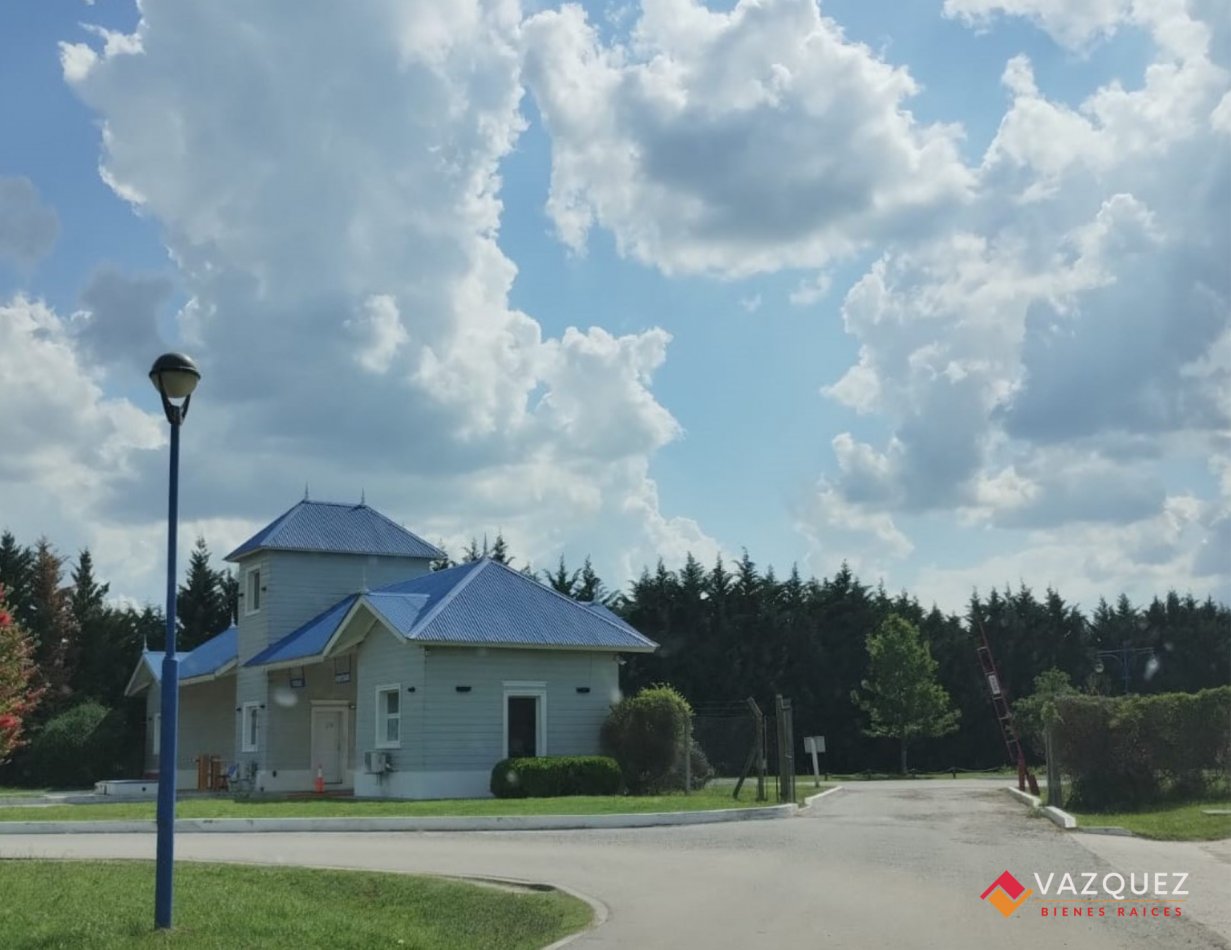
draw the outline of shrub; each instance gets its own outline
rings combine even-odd
[[[1194,799],[1215,791],[1210,780],[1225,782],[1231,759],[1231,687],[1221,687],[1192,694],[1180,693],[1119,697],[1059,697],[1056,703],[1058,718],[1055,736],[1055,752],[1062,770],[1070,779],[1070,803],[1094,810],[1118,807],[1139,807],[1167,799]]]
[[[490,790],[498,798],[532,798],[583,795],[614,795],[620,791],[622,782],[619,766],[613,759],[602,756],[563,756],[559,757],[515,757],[502,760],[492,769]]]
[[[47,722],[31,741],[29,758],[31,777],[35,783],[51,787],[79,788],[91,786],[96,781],[128,774],[131,765],[132,749],[131,733],[123,711],[109,709],[95,702],[86,702],[57,715]]]
[[[691,744],[691,753],[690,790],[701,790],[714,775],[715,771],[698,741],[694,738]],[[684,779],[683,758],[681,754],[677,759],[668,774],[666,787],[673,789],[684,789]]]
[[[1056,708],[1055,704],[1058,697],[1078,695],[1079,691],[1071,682],[1068,674],[1053,667],[1034,678],[1034,693],[1013,703],[1013,713],[1021,738],[1027,741],[1037,754],[1044,755],[1044,737],[1046,722],[1055,716]]]
[[[683,759],[687,729],[692,716],[692,708],[681,694],[670,686],[656,685],[618,703],[612,710],[602,728],[602,747],[619,763],[626,787],[632,794],[652,794],[667,790],[683,788]],[[712,771],[700,747],[693,741],[694,787],[701,787]]]

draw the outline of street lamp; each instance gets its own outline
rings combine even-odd
[[[1102,658],[1114,658],[1120,662],[1125,695],[1129,692],[1131,671],[1132,667],[1131,661],[1135,656],[1148,655],[1152,656],[1156,653],[1153,647],[1132,648],[1125,642],[1119,650],[1113,650],[1097,651],[1094,668],[1095,672],[1101,674],[1106,669]]]
[[[169,929],[172,925],[174,844],[179,676],[176,646],[176,563],[178,503],[179,438],[180,427],[188,411],[191,396],[200,379],[200,373],[191,359],[180,353],[167,353],[156,360],[149,374],[152,383],[159,392],[166,417],[170,425],[170,471],[169,476],[166,635],[161,680],[161,727],[157,819],[155,925],[157,929]]]

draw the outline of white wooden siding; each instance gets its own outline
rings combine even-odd
[[[155,716],[160,713],[161,695],[159,687],[155,684],[146,689],[145,722],[144,773],[155,773],[159,767],[159,757],[154,754],[154,740],[156,721]]]
[[[418,771],[424,767],[422,739],[423,730],[424,660],[422,649],[397,638],[378,623],[361,644],[356,656],[356,726],[355,743],[357,768],[362,768],[366,751],[376,750],[375,704],[377,687],[396,683],[400,685],[400,747],[395,749],[381,749],[389,755],[395,771]]]
[[[238,567],[243,575],[251,568],[260,569],[263,588],[260,612],[246,615],[246,605],[241,604],[238,632],[239,667],[231,710],[248,702],[264,704],[265,728],[257,753],[236,753],[244,762],[255,761],[259,770],[290,768],[286,763],[310,759],[310,713],[294,709],[284,718],[284,710],[271,701],[269,678],[264,669],[243,668],[245,662],[345,597],[359,591],[365,583],[370,589],[418,576],[430,570],[430,560],[419,558],[387,557],[309,552],[264,551],[242,559]],[[240,716],[234,717],[232,749],[242,749]],[[332,684],[332,664],[326,664],[315,671],[318,679],[326,673]],[[275,684],[285,683],[286,671],[273,672]],[[311,698],[336,698],[323,695]],[[309,683],[313,678],[310,666]]]
[[[345,684],[335,683],[333,661],[305,666],[305,687],[292,689],[289,685],[290,670],[271,671],[268,675],[270,701],[266,710],[264,741],[270,750],[265,758],[265,768],[272,770],[293,770],[314,769],[316,764],[311,761],[311,710],[313,700],[343,700],[353,704],[356,687],[352,661],[352,682]],[[354,754],[354,717],[351,713],[350,760],[344,767],[353,768]]]
[[[426,682],[424,720],[424,767],[429,770],[491,769],[504,753],[504,681],[545,682],[547,695],[546,752],[547,756],[599,754],[599,728],[618,697],[618,667],[615,655],[585,652],[494,649],[448,649],[432,647],[426,659]],[[456,692],[459,685],[472,687],[467,693]],[[589,687],[589,693],[577,693],[577,687]]]
[[[490,769],[503,756],[505,680],[545,682],[547,693],[546,753],[552,755],[598,754],[600,726],[618,697],[618,666],[614,654],[584,652],[430,647],[426,656],[420,647],[400,642],[378,627],[360,647],[357,707],[357,746],[361,765],[363,752],[375,749],[374,707],[376,686],[396,682],[402,683],[402,748],[389,751],[395,771],[457,771]],[[457,686],[470,686],[470,692],[457,692]],[[589,687],[589,693],[577,693],[577,687]]]
[[[181,687],[179,701],[177,769],[195,769],[197,757],[204,754],[221,756],[224,762],[229,763],[234,760],[235,740],[234,720],[238,717],[234,714],[235,678],[228,676],[220,679]],[[152,685],[146,693],[145,771],[156,772],[159,767],[160,757],[152,754],[156,722],[154,717],[161,712],[161,694],[159,685]]]

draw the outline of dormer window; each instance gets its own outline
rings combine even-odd
[[[245,615],[257,614],[261,608],[261,596],[262,592],[261,573],[260,569],[250,569],[246,575],[245,608]]]

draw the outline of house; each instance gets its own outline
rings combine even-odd
[[[352,789],[357,796],[400,798],[474,797],[488,795],[491,768],[504,756],[596,754],[601,724],[618,696],[620,654],[653,652],[658,646],[600,604],[580,603],[498,562],[486,559],[432,572],[441,551],[364,504],[348,505],[303,500],[231,553],[240,581],[239,622],[181,657],[178,788],[197,788],[197,759],[217,755],[265,792],[312,790],[319,770],[328,789]],[[127,694],[147,696],[146,770],[158,771],[161,653],[144,652],[129,681]]]

